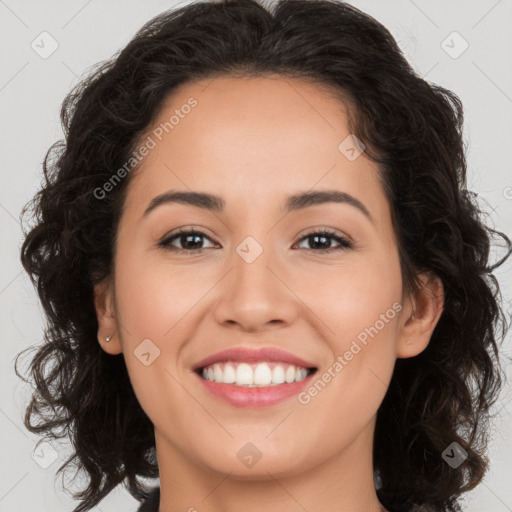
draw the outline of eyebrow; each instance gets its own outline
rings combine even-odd
[[[342,203],[350,205],[356,208],[360,211],[374,224],[374,220],[368,210],[363,203],[356,198],[347,193],[336,190],[322,190],[313,192],[303,192],[287,197],[284,206],[285,212],[290,212],[321,204],[330,203]],[[223,211],[226,202],[219,196],[207,193],[171,190],[153,198],[144,212],[143,217],[147,216],[151,211],[161,205],[171,203],[177,203],[190,205],[210,211],[217,212]]]

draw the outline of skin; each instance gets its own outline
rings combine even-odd
[[[146,136],[193,95],[199,103],[145,158],[129,185],[124,212],[119,224],[114,277],[94,287],[100,345],[110,354],[123,354],[136,397],[154,425],[161,484],[160,512],[194,510],[210,512],[261,511],[274,512],[381,511],[373,480],[372,451],[376,415],[389,384],[397,357],[413,357],[425,349],[441,314],[444,297],[442,283],[436,276],[420,275],[424,285],[416,294],[405,295],[389,205],[378,180],[378,167],[363,154],[351,162],[337,147],[349,134],[344,105],[325,89],[299,80],[270,75],[263,78],[224,77],[182,85],[166,101]],[[264,409],[240,409],[214,398],[197,381],[190,366],[207,356],[230,347],[278,347],[315,363],[319,375],[347,350],[359,333],[376,322],[396,301],[403,309],[306,405],[293,398]],[[289,194],[333,188],[350,194],[365,204],[375,223],[350,204],[326,203],[284,214],[282,205]],[[224,212],[211,212],[177,202],[162,205],[142,216],[152,198],[171,189],[214,193],[227,203]],[[321,254],[306,235],[326,227],[352,240],[356,246]],[[178,254],[156,245],[168,235],[191,226],[207,233],[196,245],[177,236],[172,243],[174,248],[205,247],[202,253]],[[264,249],[261,255],[249,265],[235,249],[249,235]],[[149,366],[144,365],[133,353],[143,339],[150,339],[161,353]],[[250,441],[263,455],[251,468],[240,461],[236,453]],[[341,246],[332,238],[329,247]]]

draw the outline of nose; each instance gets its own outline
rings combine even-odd
[[[259,332],[270,328],[282,328],[291,325],[299,315],[301,302],[293,290],[293,280],[283,267],[272,254],[271,250],[264,250],[255,260],[245,259],[236,253],[231,260],[233,268],[224,279],[217,292],[219,297],[215,311],[215,319],[221,324],[238,328],[246,332]]]

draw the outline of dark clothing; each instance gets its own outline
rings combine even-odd
[[[386,508],[390,512],[410,512],[415,509],[413,502],[409,499],[407,499],[403,496],[396,496],[377,490],[377,495],[380,501]],[[158,512],[160,497],[160,487],[155,487],[150,493],[148,497],[141,505],[137,512]]]

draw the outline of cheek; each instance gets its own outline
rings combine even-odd
[[[309,290],[304,283],[303,294],[304,301],[322,319],[336,345],[340,350],[344,348],[347,342],[375,324],[378,331],[389,337],[390,326],[396,324],[397,310],[401,307],[396,305],[402,298],[402,283],[398,257],[385,258],[376,253],[363,257],[355,257],[346,264],[320,268],[315,276],[309,275]],[[310,286],[313,281],[316,286]],[[364,333],[360,336],[364,340]]]
[[[389,260],[378,256],[359,260],[357,264],[337,269],[327,278],[317,281],[322,284],[309,297],[312,311],[318,312],[325,327],[325,338],[329,340],[329,347],[331,354],[330,373],[336,377],[326,375],[325,379],[333,383],[327,385],[343,396],[345,401],[356,409],[363,403],[377,407],[379,402],[383,397],[391,378],[396,358],[396,336],[402,297],[401,293],[402,283],[398,257],[394,258],[390,255]]]
[[[135,248],[124,251],[123,256],[116,261],[115,280],[117,313],[122,333],[123,353],[133,389],[142,407],[154,423],[165,413],[160,405],[164,395],[167,409],[175,410],[183,407],[183,403],[190,399],[175,380],[177,367],[181,350],[199,324],[197,315],[200,310],[201,300],[211,286],[212,278],[207,276],[198,266],[186,266],[169,261],[160,255],[156,257],[142,253],[138,254]]]
[[[327,450],[340,449],[360,434],[376,414],[388,389],[395,363],[395,336],[397,321],[396,302],[395,307],[384,299],[370,304],[356,301],[354,296],[354,300],[343,303],[327,321],[330,321],[334,333],[329,335],[329,348],[332,353],[331,359],[314,377],[311,384],[299,398],[300,403],[304,405],[304,411],[310,413],[304,418],[305,423],[309,422],[317,438],[330,440]],[[381,312],[386,320],[380,320]]]
[[[120,260],[116,267],[116,296],[119,314],[125,330],[125,337],[140,339],[149,338],[157,340],[162,340],[172,331],[179,329],[178,321],[189,312],[204,293],[205,284],[201,277],[195,271],[165,260],[161,256],[157,258],[135,253]]]

